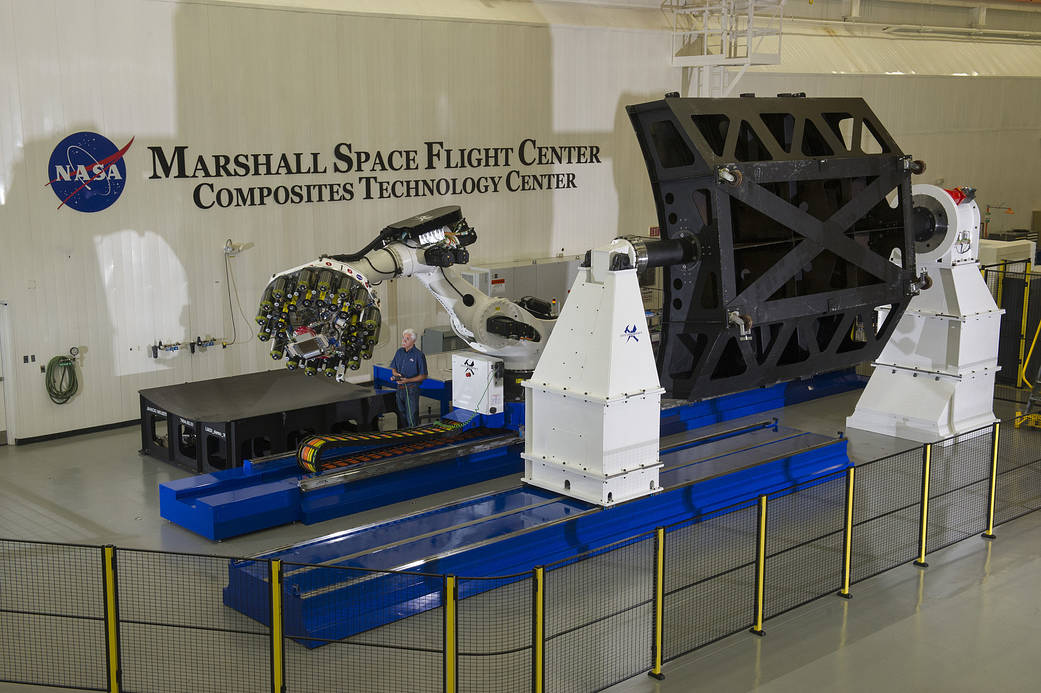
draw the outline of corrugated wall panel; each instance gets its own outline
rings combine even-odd
[[[805,75],[755,73],[747,75],[740,84],[740,90],[766,95],[789,91],[804,91],[811,96],[863,96],[904,150],[927,162],[928,171],[915,182],[941,183],[949,187],[961,185],[975,186],[981,210],[988,204],[1013,207],[1015,214],[993,214],[990,229],[1030,228],[1032,210],[1041,208],[1041,135],[1041,79],[871,75],[859,76]]]
[[[623,110],[625,103],[656,97],[679,86],[679,72],[668,65],[666,36],[649,31],[587,27],[555,30],[538,24],[446,21],[261,9],[206,3],[144,3],[121,0],[72,4],[49,0],[27,4],[1,0],[0,11],[16,27],[5,73],[17,81],[14,121],[0,129],[8,204],[0,207],[5,234],[5,271],[0,279],[0,298],[11,301],[17,354],[36,353],[39,362],[15,369],[21,438],[135,418],[138,388],[277,367],[257,341],[189,356],[186,351],[149,358],[149,344],[210,336],[231,338],[233,313],[240,340],[250,332],[234,300],[229,308],[222,247],[227,238],[256,245],[230,261],[247,321],[272,271],[305,261],[319,253],[356,250],[388,223],[443,204],[458,203],[481,234],[474,261],[490,262],[581,251],[611,238],[622,225],[628,233],[655,223],[645,171]],[[300,176],[153,180],[152,146],[170,156],[175,146],[187,146],[189,174],[196,154],[317,151],[331,168],[333,146],[342,142],[362,150],[423,149],[426,141],[444,141],[446,147],[499,146],[512,148],[515,160],[500,168],[362,173],[388,179],[554,172],[575,173],[578,187],[570,190],[506,192],[481,194],[403,199],[367,199],[358,172]],[[132,137],[125,192],[112,207],[92,215],[61,208],[46,182],[48,158],[58,141],[79,129],[99,132],[121,147]],[[225,187],[353,180],[355,198],[349,202],[199,210],[192,197],[200,182]],[[397,329],[446,322],[429,296],[415,281],[400,281],[383,288],[391,315],[378,356],[387,357],[397,345]],[[82,394],[61,408],[47,400],[38,366],[73,345],[87,347],[81,364]],[[602,165],[519,165],[516,149],[526,137],[545,145],[597,145]],[[91,42],[89,56],[66,48],[86,33],[119,31],[121,42]]]
[[[756,68],[757,72],[812,74],[849,74],[979,76],[1041,76],[1041,53],[1036,44],[942,39],[894,33],[866,33],[868,29],[854,26],[849,28],[838,25],[819,26],[789,22],[785,24],[781,65]]]
[[[139,388],[278,367],[256,341],[191,356],[186,351],[149,358],[148,344],[203,336],[232,337],[233,314],[241,342],[250,329],[228,302],[222,247],[227,238],[256,245],[231,260],[247,322],[270,273],[327,252],[356,250],[387,223],[442,204],[459,203],[482,237],[473,250],[475,264],[583,251],[620,233],[642,233],[656,222],[644,166],[623,107],[680,88],[681,72],[670,67],[668,35],[647,29],[663,25],[660,11],[561,4],[488,7],[476,2],[455,3],[457,18],[444,20],[385,16],[374,3],[365,14],[341,14],[331,2],[324,13],[212,3],[0,1],[0,103],[14,116],[0,123],[0,226],[4,235],[0,298],[11,303],[19,438],[134,418]],[[978,186],[982,203],[1011,204],[1019,213],[995,217],[995,228],[1029,225],[1029,210],[1038,207],[1040,82],[1041,68],[1041,55],[1031,46],[850,37],[843,28],[820,30],[800,26],[785,37],[785,64],[746,76],[738,90],[865,96],[903,147],[931,164],[924,180]],[[428,140],[447,145],[512,147],[515,161],[500,168],[336,173],[306,176],[152,180],[152,147],[188,146],[189,174],[195,154],[318,151],[331,168],[333,146],[349,142],[355,150],[422,149]],[[81,129],[95,130],[122,146],[132,137],[126,190],[114,206],[95,215],[60,209],[46,186],[49,154],[64,136]],[[388,179],[505,174],[512,168],[522,173],[574,172],[577,188],[402,199],[366,199],[360,174]],[[353,180],[355,198],[349,202],[200,209],[192,201],[196,186],[235,187]],[[445,317],[417,282],[404,280],[382,287],[389,316],[378,358],[390,356],[400,328],[445,323]],[[73,344],[84,346],[82,395],[60,408],[47,399],[38,367]],[[603,164],[519,166],[516,149],[528,137],[543,145],[596,145]],[[76,50],[83,35],[120,36],[120,41],[89,41],[89,50]],[[923,76],[975,72],[998,76],[986,79]],[[420,6],[397,2],[385,12],[420,13]],[[21,355],[35,353],[37,364],[21,364]]]

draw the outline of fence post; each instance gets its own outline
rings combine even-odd
[[[846,502],[844,532],[844,553],[842,579],[842,586],[837,595],[847,599],[853,598],[849,590],[851,578],[851,563],[853,520],[854,496],[855,467],[851,467],[847,470],[846,481]]]
[[[999,440],[1000,422],[996,421],[993,425],[992,430],[993,441],[992,442],[992,461],[990,475],[988,509],[988,518],[987,529],[981,536],[986,539],[993,539],[997,537],[993,534],[994,526],[994,515],[996,500],[996,484]]]
[[[453,575],[445,575],[444,580],[444,593],[443,598],[444,612],[444,689],[445,693],[454,693],[457,689],[458,656],[457,647],[457,578]]]
[[[107,669],[110,693],[118,693],[121,689],[121,669],[119,645],[118,614],[118,596],[115,546],[105,545],[103,549],[103,582],[105,594],[105,620],[107,636],[106,643]]]
[[[1001,263],[1001,267],[999,274],[996,302],[999,309],[1002,308],[1003,291],[1003,287],[1006,275],[1008,261],[1006,260]]]
[[[545,668],[544,663],[545,627],[544,608],[545,610],[544,569],[541,565],[533,569],[534,590],[533,595],[533,616],[532,625],[533,661],[532,688],[535,693],[543,693],[544,689]]]
[[[272,560],[269,565],[270,571],[271,630],[271,657],[272,693],[281,693],[285,692],[284,665],[283,609],[282,602],[282,587],[283,577],[281,560]]]
[[[760,495],[758,503],[757,543],[755,608],[754,625],[749,631],[760,636],[766,635],[763,629],[764,611],[765,571],[766,549],[765,545],[766,537],[767,495]]]
[[[931,462],[932,443],[926,443],[923,447],[923,473],[921,507],[920,526],[920,536],[919,553],[918,558],[914,561],[914,565],[921,567],[929,567],[925,560],[926,552],[928,513],[929,489]]]
[[[1030,293],[1031,271],[1031,263],[1028,261],[1025,266],[1024,281],[1024,288],[1020,340],[1018,370],[1016,385],[1017,389],[1022,383],[1026,383],[1025,362],[1026,344],[1028,324],[1028,310]]]
[[[656,553],[654,575],[654,637],[652,645],[652,669],[648,675],[656,679],[661,680],[665,678],[662,672],[663,654],[663,613],[665,528],[659,526],[656,530],[655,553]]]

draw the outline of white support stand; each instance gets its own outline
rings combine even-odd
[[[525,474],[524,482],[606,507],[658,491],[660,406],[661,388],[652,352],[636,270],[608,270],[611,254],[631,252],[630,244],[617,240],[610,248],[591,251],[591,268],[581,268],[531,379],[526,381]]]
[[[927,240],[917,254],[918,267],[927,271],[934,284],[913,298],[876,363],[874,371],[853,415],[847,419],[847,427],[924,442],[932,442],[994,423],[993,398],[1001,314],[980,274],[978,263],[980,216],[976,203],[967,199],[958,205],[947,191],[932,185],[913,185],[914,206],[933,210],[940,225],[947,223],[946,237]]]

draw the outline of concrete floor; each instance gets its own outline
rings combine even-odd
[[[141,443],[138,428],[125,428],[21,446],[0,446],[0,537],[48,541],[114,545],[124,548],[157,549],[217,555],[249,556],[303,540],[433,506],[456,499],[515,486],[516,478],[502,478],[313,525],[299,524],[266,530],[215,543],[161,519],[158,512],[158,484],[191,475],[179,468],[137,453]],[[842,429],[845,416],[852,410],[858,391],[828,398],[746,418],[758,420],[776,414],[784,425],[832,436]],[[850,457],[859,463],[915,447],[915,443],[854,431],[850,435]]]
[[[976,690],[985,686],[1001,690],[1036,690],[1041,666],[1033,639],[1041,611],[1041,551],[1041,512],[1002,526],[997,543],[971,539],[933,555],[925,572],[906,565],[855,586],[853,601],[826,598],[769,621],[764,640],[744,633],[732,636],[668,664],[663,683],[641,676],[614,687],[616,691],[875,690]],[[311,526],[297,525],[264,531],[214,544],[158,517],[158,484],[187,474],[165,463],[138,455],[139,432],[130,428],[17,447],[0,447],[0,537],[189,552],[213,555],[248,556],[308,538],[391,517],[455,499],[514,486],[516,479],[504,478]],[[836,433],[852,408],[858,393],[849,393],[785,409],[780,415],[785,424],[820,433]],[[853,432],[850,437],[851,456],[858,462],[910,448],[916,444]],[[27,686],[0,684],[0,691],[54,690]]]
[[[1041,668],[1037,645],[1038,624],[1041,617],[1041,512],[999,526],[995,543],[972,538],[929,556],[929,569],[902,566],[852,587],[853,600],[827,597],[766,622],[764,639],[745,633],[736,634],[665,666],[666,680],[658,682],[642,675],[609,689],[614,693],[663,693],[689,691],[737,692],[754,690],[772,693],[819,691],[1038,691]]]

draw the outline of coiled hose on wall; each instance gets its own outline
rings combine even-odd
[[[51,359],[47,364],[45,382],[48,395],[53,402],[60,405],[69,401],[78,392],[78,382],[75,367],[75,360],[69,356],[59,355]]]

